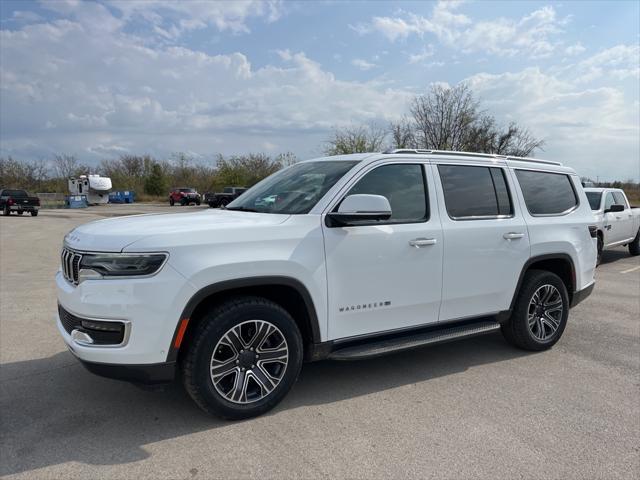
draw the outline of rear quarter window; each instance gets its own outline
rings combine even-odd
[[[567,213],[573,209],[578,205],[578,199],[569,175],[557,173],[523,170],[516,170],[516,175],[521,188],[528,211],[533,215],[559,215]]]

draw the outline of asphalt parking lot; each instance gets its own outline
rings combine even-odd
[[[58,267],[61,242],[65,233],[80,223],[122,213],[194,210],[198,207],[124,205],[96,207],[84,210],[43,210],[38,217],[0,217],[0,475],[7,478],[331,478],[533,478],[556,479],[578,478],[635,479],[640,477],[640,257],[633,258],[622,248],[605,253],[593,295],[573,310],[563,338],[551,351],[533,354],[511,348],[496,334],[362,362],[323,362],[305,365],[300,380],[282,404],[264,417],[235,423],[209,418],[198,409],[178,384],[153,393],[122,382],[95,377],[83,369],[66,349],[52,320],[56,305],[53,276]]]

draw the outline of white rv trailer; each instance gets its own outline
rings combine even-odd
[[[88,175],[81,175],[78,177],[70,177],[68,181],[68,187],[71,195],[86,195],[88,204],[104,204],[108,203],[109,197],[109,193],[112,188],[111,178],[93,174]]]

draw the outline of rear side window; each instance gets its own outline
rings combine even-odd
[[[516,174],[521,188],[528,211],[533,215],[555,215],[567,213],[579,203],[574,189],[571,180],[568,175],[555,173],[524,170],[516,170]]]
[[[599,210],[602,194],[601,192],[586,192],[586,195],[589,202],[592,210]]]
[[[367,194],[382,195],[389,200],[392,212],[390,219],[383,222],[376,222],[376,225],[384,223],[408,223],[423,222],[427,220],[429,215],[427,203],[425,180],[422,166],[418,164],[394,164],[379,167],[368,173],[354,185],[347,195],[360,194]]]
[[[621,205],[623,205],[626,209],[628,206],[624,196],[621,192],[613,192],[614,197],[615,199],[615,203]]]
[[[462,219],[466,218],[508,216],[513,213],[512,204],[503,169],[495,167],[488,167],[453,165],[439,165],[438,168],[443,188],[447,213],[454,219]]]

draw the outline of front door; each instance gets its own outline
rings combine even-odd
[[[421,163],[389,163],[370,166],[358,176],[336,201],[329,210],[335,210],[343,198],[350,194],[375,194],[385,196],[390,202],[392,213],[390,220],[355,226],[330,228],[323,224],[328,275],[329,339],[344,338],[399,329],[436,322],[440,305],[443,249],[442,236],[433,181],[427,174],[426,165]]]

